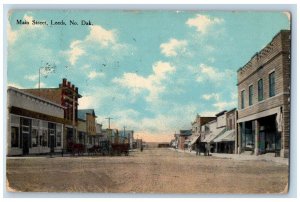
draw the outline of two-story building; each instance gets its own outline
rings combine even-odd
[[[253,56],[250,61],[237,71],[238,87],[238,120],[237,118],[238,130],[237,146],[239,154],[248,150],[257,155],[269,152],[274,152],[282,157],[289,157],[290,129],[290,105],[291,71],[290,48],[291,50],[291,34],[289,30],[282,30],[260,51]]]

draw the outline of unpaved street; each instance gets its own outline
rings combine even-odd
[[[224,159],[213,157],[197,156],[178,152],[168,149],[147,149],[142,152],[138,151],[130,153],[130,156],[106,157],[99,156],[93,157],[54,157],[56,158],[43,157],[7,158],[7,177],[10,187],[18,191],[41,192],[86,192],[135,193],[278,193],[283,192],[288,182],[288,166],[272,162],[260,161],[240,161],[229,159]]]

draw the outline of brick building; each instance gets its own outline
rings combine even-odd
[[[74,86],[71,82],[64,78],[58,88],[54,88],[22,89],[22,91],[35,95],[39,97],[44,98],[53,102],[61,105],[64,106],[64,117],[65,121],[64,130],[63,134],[64,134],[63,140],[64,144],[63,146],[66,150],[68,144],[72,142],[76,141],[77,134],[78,116],[78,99],[82,97],[81,96],[78,92],[78,88]]]
[[[290,55],[291,39],[289,30],[282,30],[259,52],[254,55],[247,64],[242,67],[237,71],[238,87],[238,118],[237,122],[238,126],[237,144],[238,152],[241,153],[248,150],[257,155],[269,152],[274,152],[282,157],[289,157],[290,123],[290,96],[291,70]]]

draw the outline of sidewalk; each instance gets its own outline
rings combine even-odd
[[[261,155],[255,156],[257,155],[239,154],[234,154],[216,153],[210,153],[211,156],[221,158],[226,158],[236,160],[238,160],[247,161],[252,160],[269,161],[278,163],[280,164],[289,165],[289,158],[275,157],[273,153],[269,153]],[[194,155],[196,155],[196,151],[183,150],[170,148],[171,150],[189,154]],[[204,153],[201,153],[201,156],[204,156]]]

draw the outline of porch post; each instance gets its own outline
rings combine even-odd
[[[256,120],[254,121],[255,125],[254,123],[255,127],[255,147],[254,151],[255,155],[259,155],[259,124],[258,120]]]

